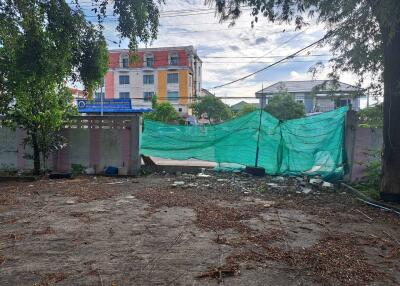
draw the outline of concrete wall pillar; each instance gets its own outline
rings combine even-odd
[[[134,115],[131,117],[130,132],[130,146],[131,154],[130,159],[128,163],[128,174],[135,175],[140,171],[141,164],[140,151],[141,126],[141,122],[140,117],[139,115]]]

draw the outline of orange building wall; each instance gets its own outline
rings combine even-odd
[[[189,94],[188,91],[188,71],[186,70],[180,70],[179,73],[179,93],[181,98],[179,99],[180,104],[185,105],[187,104],[189,100],[188,99]]]
[[[165,100],[167,96],[167,71],[163,70],[164,71],[158,71],[157,75],[158,81],[157,95],[159,100]]]

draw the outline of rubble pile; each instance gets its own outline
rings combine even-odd
[[[198,175],[176,172],[176,180],[167,177],[167,180],[173,188],[174,187],[205,190],[206,189],[212,190],[214,189],[225,188],[235,192],[246,194],[257,192],[272,191],[277,191],[294,192],[298,194],[317,194],[322,191],[329,191],[335,189],[333,184],[325,181],[318,177],[300,177],[290,176],[286,177],[280,176],[274,176],[256,177],[243,173],[220,173],[202,170]],[[164,173],[164,175],[170,175],[165,173]]]

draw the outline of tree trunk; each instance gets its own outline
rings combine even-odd
[[[33,153],[34,169],[33,171],[34,175],[39,175],[40,173],[40,154],[36,131],[34,131],[31,136],[32,140]]]
[[[384,49],[384,69],[383,73],[384,79],[384,120],[383,137],[384,145],[382,165],[383,175],[381,189],[381,196],[384,200],[393,201],[400,201],[400,24],[398,24],[393,35],[389,36],[389,29],[383,28],[382,32]]]

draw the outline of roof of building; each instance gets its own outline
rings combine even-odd
[[[185,50],[194,53],[198,58],[196,50],[193,45],[189,45],[187,46],[177,46],[161,47],[143,48],[139,48],[138,47],[137,52],[149,52],[164,51],[168,51]],[[128,53],[129,51],[129,49],[111,49],[110,48],[109,53]]]
[[[249,105],[253,105],[257,107],[260,105],[256,103],[250,103],[243,101],[241,101],[237,103],[232,105],[231,108],[231,109],[235,111],[239,111],[243,106]]]
[[[281,81],[267,87],[262,90],[256,92],[256,96],[258,97],[262,94],[269,95],[277,93],[284,91],[291,93],[311,92],[320,85],[319,92],[330,91],[334,91],[340,93],[346,93],[360,91],[358,87],[348,84],[341,82],[337,82],[337,87],[332,80],[309,80],[307,81]]]
[[[213,95],[210,91],[204,88],[201,88],[201,96]]]

